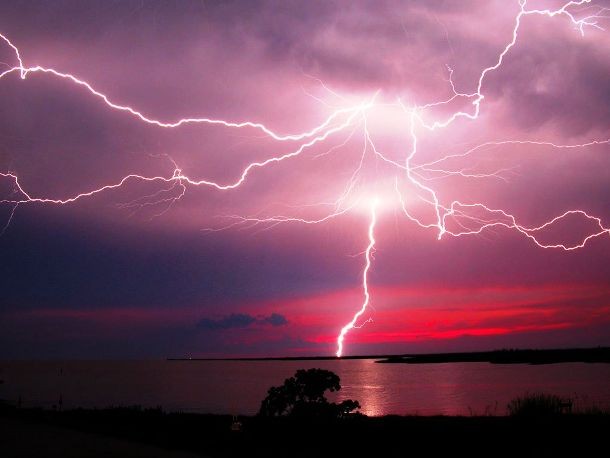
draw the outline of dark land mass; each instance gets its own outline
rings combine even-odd
[[[438,363],[477,362],[487,362],[495,364],[545,364],[578,362],[591,363],[610,363],[610,348],[604,347],[580,349],[523,350],[499,350],[486,352],[452,353],[426,354],[422,355],[392,356],[376,362],[383,363],[398,363],[415,364]]]
[[[367,417],[359,415],[336,419],[309,419],[289,417],[240,417],[241,431],[231,430],[232,416],[177,413],[165,413],[160,410],[143,410],[136,408],[117,408],[98,410],[54,411],[5,407],[0,410],[0,455],[4,458],[29,457],[77,457],[81,458],[142,456],[155,457],[171,456],[254,457],[368,456],[373,457],[424,456],[513,457],[604,456],[608,449],[607,434],[610,429],[610,414],[565,414],[542,417],[426,417],[408,416]]]
[[[560,349],[541,350],[533,349],[508,349],[480,352],[421,354],[379,355],[367,355],[345,356],[340,359],[377,359],[379,363],[399,363],[416,364],[439,363],[476,362],[486,362],[498,364],[546,364],[576,362],[599,363],[610,363],[610,347],[597,347],[595,348]],[[297,357],[270,357],[248,358],[168,358],[168,361],[307,361],[338,360],[335,356],[302,356]]]
[[[392,355],[384,354],[382,355],[359,355],[343,356],[339,358],[335,356],[297,356],[275,357],[252,357],[230,358],[167,358],[168,361],[313,361],[336,360],[341,359],[345,360],[360,359],[380,359],[396,357],[408,356],[410,355]]]

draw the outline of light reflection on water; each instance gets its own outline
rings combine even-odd
[[[610,364],[591,364],[577,363],[536,366],[528,365],[496,365],[485,363],[463,363],[414,365],[398,364],[377,364],[372,360],[334,360],[330,361],[83,361],[57,362],[0,362],[0,379],[6,380],[0,387],[0,399],[17,400],[20,395],[24,406],[40,405],[48,407],[57,403],[61,394],[64,408],[138,405],[174,410],[219,413],[255,414],[270,385],[279,385],[298,369],[316,367],[332,370],[341,377],[342,390],[328,397],[334,401],[349,399],[359,400],[366,415],[402,414],[436,415],[505,414],[509,400],[527,392],[544,392],[574,398],[580,406],[593,405],[610,408]]]

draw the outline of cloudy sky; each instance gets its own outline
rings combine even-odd
[[[254,169],[240,187],[226,191],[176,182],[130,180],[122,186],[65,205],[30,203],[0,205],[1,227],[15,214],[0,239],[0,358],[93,358],[191,356],[265,356],[334,354],[337,334],[362,305],[362,278],[372,196],[380,200],[375,230],[376,248],[369,276],[371,306],[346,339],[346,354],[477,350],[510,347],[610,346],[610,238],[607,233],[572,251],[541,248],[519,231],[496,226],[477,235],[438,238],[438,228],[421,228],[403,215],[395,189],[397,182],[410,212],[427,225],[436,223],[430,195],[406,180],[404,171],[371,152],[373,143],[387,158],[403,164],[412,147],[410,109],[452,98],[449,67],[457,93],[475,94],[481,70],[494,65],[511,38],[519,8],[518,1],[210,2],[101,1],[1,2],[0,32],[18,47],[25,67],[43,66],[83,79],[114,103],[132,107],[149,118],[169,122],[190,117],[261,123],[282,136],[313,130],[336,111],[375,100],[371,108],[295,157]],[[557,148],[532,142],[574,145],[610,139],[610,32],[586,26],[583,36],[567,16],[523,16],[517,41],[498,69],[484,77],[480,116],[475,120],[462,118],[439,130],[417,127],[418,149],[410,165],[417,166],[491,142],[517,140],[531,143],[492,144],[420,171],[419,178],[447,206],[456,200],[504,210],[526,227],[536,227],[569,210],[583,210],[610,227],[610,147],[608,142],[580,148]],[[249,163],[293,152],[305,141],[276,141],[257,128],[199,124],[164,129],[112,108],[83,87],[48,73],[32,72],[23,81],[15,71],[0,79],[0,171],[16,176],[30,197],[64,199],[114,183],[129,175],[172,177],[176,168],[191,179],[235,183]],[[538,234],[542,245],[576,245],[597,230],[593,221],[574,214]],[[311,220],[324,218],[348,188],[341,215],[323,223],[241,224],[234,216],[264,218],[280,215]],[[425,122],[443,121],[455,111],[473,112],[472,97],[458,97],[450,103],[419,113]],[[11,176],[0,177],[0,200],[23,199]],[[571,10],[576,19],[603,12],[609,1],[598,1]],[[0,42],[1,71],[18,66],[14,50]],[[527,8],[558,8],[562,2],[531,0]],[[446,226],[456,231],[460,221],[470,227],[477,222],[452,219]],[[601,17],[599,24],[610,29],[610,20]],[[479,223],[493,215],[478,213]]]

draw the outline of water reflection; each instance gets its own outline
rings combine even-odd
[[[334,401],[349,399],[359,400],[366,415],[403,414],[437,415],[504,414],[509,400],[528,392],[542,391],[575,399],[578,406],[595,404],[601,407],[610,407],[610,364],[584,364],[576,363],[539,366],[521,365],[495,365],[487,363],[465,363],[414,365],[400,364],[377,364],[372,360],[328,361],[272,361],[250,362],[195,361],[173,362],[162,361],[116,362],[103,361],[91,362],[1,362],[0,366],[5,382],[0,388],[0,398],[15,401],[21,396],[23,405],[50,407],[62,398],[64,408],[77,407],[100,407],[137,404],[148,407],[160,406],[168,410],[239,414],[255,414],[269,387],[281,384],[297,370],[318,367],[334,371],[340,376],[343,389],[329,398]]]

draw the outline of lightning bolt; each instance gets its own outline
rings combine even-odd
[[[609,18],[607,8],[591,6],[591,0],[568,1],[556,9],[527,9],[527,0],[518,0],[519,10],[515,17],[510,39],[491,64],[479,73],[473,92],[459,91],[453,81],[453,69],[448,67],[451,96],[439,101],[410,105],[399,99],[391,103],[377,102],[380,91],[357,104],[336,108],[319,97],[306,93],[333,110],[323,121],[308,130],[298,133],[279,133],[263,124],[252,120],[235,121],[203,117],[187,117],[175,120],[157,119],[133,107],[117,102],[80,77],[48,67],[25,64],[19,48],[0,32],[0,40],[14,52],[16,64],[0,73],[0,80],[16,75],[23,81],[36,74],[65,81],[100,101],[106,107],[158,128],[173,129],[190,124],[219,126],[228,129],[254,129],[273,141],[292,145],[289,151],[273,155],[264,160],[254,161],[243,168],[232,181],[223,182],[189,176],[172,160],[173,170],[164,175],[147,176],[136,173],[129,174],[113,182],[66,197],[35,195],[23,186],[16,172],[0,170],[0,177],[12,182],[13,190],[10,196],[0,201],[10,207],[8,219],[0,234],[7,230],[19,206],[29,204],[44,204],[65,205],[109,191],[122,188],[135,181],[153,183],[161,186],[160,190],[118,205],[122,208],[137,211],[146,207],[163,208],[154,216],[161,216],[186,194],[188,187],[206,186],[219,191],[232,191],[242,186],[255,170],[293,159],[342,134],[349,133],[343,141],[313,157],[317,159],[336,153],[348,144],[356,132],[362,132],[362,153],[341,193],[334,201],[317,203],[309,206],[329,206],[333,209],[319,218],[306,218],[287,215],[255,216],[224,215],[231,223],[208,231],[224,230],[238,226],[271,228],[278,224],[320,224],[350,212],[370,200],[358,195],[360,178],[367,157],[371,156],[388,165],[394,172],[392,190],[405,218],[421,228],[434,230],[438,239],[448,236],[457,237],[480,234],[495,227],[517,231],[540,248],[570,251],[582,248],[592,239],[610,234],[610,229],[603,224],[602,219],[581,209],[568,210],[536,226],[521,224],[514,215],[503,209],[492,208],[481,202],[442,201],[432,185],[436,180],[456,176],[469,179],[498,179],[507,181],[514,170],[509,167],[481,173],[473,167],[448,168],[443,164],[452,159],[467,159],[475,153],[488,148],[507,145],[545,147],[568,151],[610,144],[610,139],[596,139],[577,144],[564,144],[543,140],[497,140],[476,145],[462,152],[449,154],[425,163],[416,164],[420,130],[432,132],[449,126],[458,120],[474,121],[478,119],[485,96],[483,91],[487,77],[502,67],[505,58],[519,41],[519,31],[526,17],[539,16],[549,18],[563,17],[583,36],[587,28],[603,29],[598,21]],[[379,148],[367,126],[367,119],[372,109],[382,106],[396,107],[405,116],[409,138],[402,161],[393,160]],[[380,204],[377,196],[371,205],[368,239],[362,276],[363,302],[351,321],[342,327],[337,338],[337,357],[342,356],[344,340],[349,331],[366,323],[356,325],[370,303],[368,278],[376,241],[374,235]],[[540,236],[547,229],[570,218],[579,218],[593,225],[593,229],[576,242],[544,242]],[[435,214],[433,220],[426,220],[410,212],[404,189],[407,185],[414,189],[416,200],[430,206]],[[468,102],[472,109],[455,111],[441,119],[427,120],[434,108],[443,107],[460,100]],[[317,83],[333,97],[345,103],[347,99],[314,76],[304,75]],[[587,14],[579,20],[573,12],[576,8]]]
[[[341,357],[343,353],[343,344],[346,334],[352,329],[356,327],[357,320],[365,313],[370,301],[370,296],[368,282],[368,274],[370,270],[372,261],[372,256],[376,241],[374,235],[374,231],[377,220],[376,209],[378,204],[378,200],[373,200],[371,207],[370,222],[368,228],[368,238],[369,242],[365,252],[365,266],[362,275],[362,284],[364,296],[364,300],[360,308],[353,317],[351,321],[342,328],[337,338],[337,347],[336,356]]]

